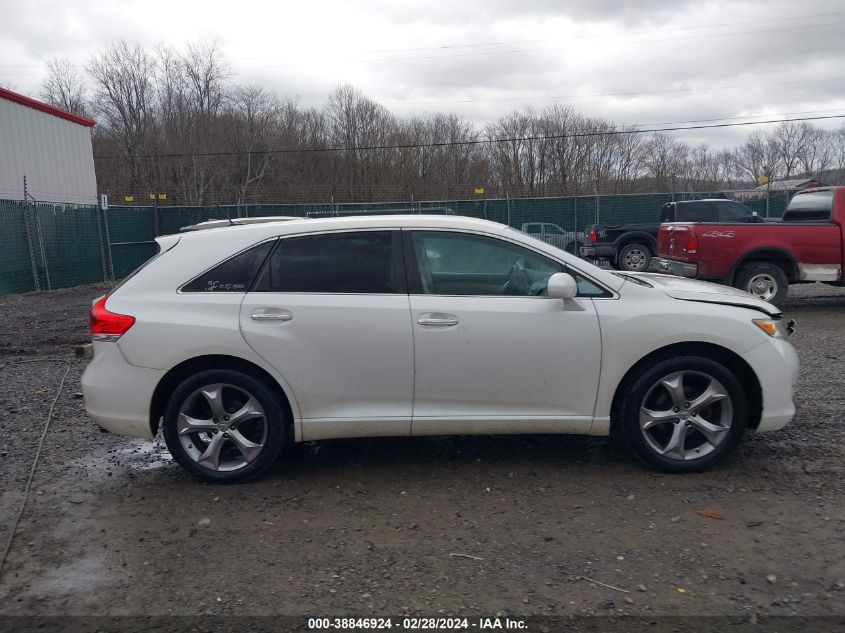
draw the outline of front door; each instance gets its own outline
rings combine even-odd
[[[589,295],[565,301],[545,297],[548,276],[563,269],[563,265],[525,247],[497,238],[453,231],[406,231],[406,254],[410,260],[408,281],[415,353],[415,378],[412,434],[512,432],[588,432],[592,422],[600,370],[601,344],[597,314]],[[604,292],[585,280],[578,280],[585,294]]]

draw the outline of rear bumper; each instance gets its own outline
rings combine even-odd
[[[91,418],[103,429],[123,436],[153,438],[150,422],[150,406],[155,388],[165,373],[164,371],[133,366],[126,362],[116,343],[106,342],[94,342],[94,357],[87,367],[81,379],[85,408]]]
[[[799,363],[794,347],[787,341],[774,338],[743,355],[756,374],[762,388],[762,410],[760,422],[757,429],[759,432],[774,431],[782,428],[793,419],[795,412],[793,397],[795,385],[798,377]]]
[[[593,245],[595,246],[581,247],[580,246],[579,253],[582,258],[593,258],[612,259],[614,256],[614,250],[612,245]]]
[[[684,262],[662,258],[652,258],[652,270],[655,272],[691,278],[695,278],[698,273],[698,268],[697,264]]]

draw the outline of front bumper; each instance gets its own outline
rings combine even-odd
[[[698,272],[698,268],[697,264],[684,262],[662,258],[652,258],[652,270],[655,272],[691,278],[695,278]]]
[[[743,355],[744,360],[752,367],[760,383],[762,392],[762,409],[760,422],[757,431],[763,432],[781,429],[792,420],[795,414],[795,408],[793,400],[794,389],[798,379],[799,363],[797,353],[789,341],[778,338],[773,338]]]
[[[108,342],[94,342],[94,358],[87,366],[81,380],[85,408],[91,418],[102,428],[119,435],[134,437],[153,438],[150,422],[150,407],[154,390],[165,372],[161,370],[143,368],[130,365],[123,356],[116,343]]]

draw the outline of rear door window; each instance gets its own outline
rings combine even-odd
[[[676,203],[676,222],[713,222],[717,221],[717,211],[714,203],[707,201],[693,201],[689,202]]]
[[[254,288],[256,292],[351,294],[391,294],[404,292],[404,269],[402,261],[400,231],[354,231],[291,237],[281,239],[262,272]]]
[[[182,287],[182,292],[247,292],[265,260],[273,247],[275,240],[269,240],[249,248],[233,256],[197,277]]]

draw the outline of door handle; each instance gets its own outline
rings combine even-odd
[[[251,319],[257,321],[263,321],[286,322],[292,320],[293,316],[290,312],[284,311],[263,311],[259,309],[255,311],[251,314]]]
[[[459,319],[455,315],[443,313],[428,313],[426,314],[422,314],[418,317],[417,322],[419,325],[426,326],[454,326],[459,324]]]

